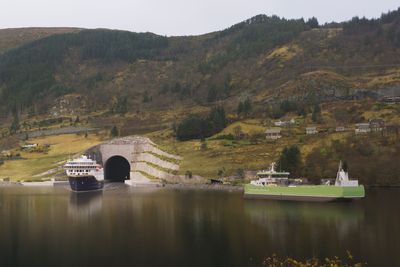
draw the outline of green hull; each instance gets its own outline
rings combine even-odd
[[[365,195],[364,185],[350,187],[345,187],[322,185],[303,185],[290,187],[278,186],[257,186],[248,184],[244,186],[244,193],[246,198],[256,198],[271,199],[282,200],[305,201],[343,201],[363,198]]]

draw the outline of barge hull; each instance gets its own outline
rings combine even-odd
[[[349,202],[360,198],[350,198],[328,197],[306,196],[298,196],[276,195],[271,195],[251,194],[247,194],[245,193],[244,197],[247,199],[254,199],[275,200],[287,201],[314,202]]]
[[[295,201],[323,202],[342,201],[344,202],[363,198],[365,195],[365,191],[363,186],[346,187],[332,186],[310,186],[280,187],[273,187],[265,186],[263,187],[251,185],[245,185],[244,196],[245,198],[278,200]]]

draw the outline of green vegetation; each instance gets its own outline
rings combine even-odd
[[[305,166],[304,173],[309,179],[334,177],[337,170],[339,160],[345,160],[351,177],[358,179],[361,183],[369,185],[400,185],[400,181],[397,174],[400,173],[400,167],[394,159],[400,157],[400,147],[399,140],[395,133],[383,135],[379,133],[368,136],[358,137],[351,136],[342,141],[338,140],[333,142],[328,146],[314,148],[305,159]]]
[[[369,144],[363,145],[350,132],[336,133],[331,131],[337,126],[353,127],[353,123],[364,122],[376,118],[383,118],[389,126],[400,125],[400,108],[398,104],[388,105],[378,100],[376,95],[386,88],[396,88],[400,83],[400,66],[398,45],[400,13],[398,9],[371,20],[356,18],[348,22],[320,25],[314,17],[308,20],[289,20],[261,15],[242,22],[223,31],[197,36],[167,38],[148,33],[142,34],[105,30],[72,30],[40,39],[32,38],[35,42],[22,41],[0,55],[0,143],[1,151],[17,147],[20,139],[29,139],[27,132],[68,126],[81,125],[103,129],[108,136],[114,137],[135,134],[147,134],[168,151],[182,155],[181,174],[189,170],[194,175],[202,175],[208,178],[217,176],[221,169],[225,175],[238,175],[237,169],[255,170],[267,167],[273,161],[277,161],[285,147],[298,146],[305,168],[300,175],[316,179],[334,177],[339,159],[348,161],[350,174],[367,184],[399,184],[398,178],[388,173],[378,175],[378,164],[388,165],[392,173],[399,171],[387,159],[397,157],[398,141],[393,133],[368,135]],[[265,140],[265,128],[273,126],[276,119],[287,121],[295,119],[295,124],[282,128],[282,140]],[[305,127],[316,123],[321,133],[315,136],[305,136]],[[350,147],[347,152],[337,152],[335,140]],[[367,165],[368,172],[360,170],[362,165]]]
[[[342,259],[338,257],[330,258],[326,258],[322,260],[317,258],[314,258],[306,260],[300,260],[289,257],[282,258],[274,254],[271,256],[265,258],[261,266],[272,267],[280,266],[283,267],[357,267],[368,266],[368,264],[366,263],[357,262],[349,251],[347,251],[347,258]]]
[[[182,121],[178,126],[176,132],[176,136],[178,140],[183,141],[195,139],[203,139],[209,137],[225,128],[227,124],[227,120],[225,115],[225,111],[223,107],[217,107],[212,109],[208,117],[204,119],[197,115],[191,115]]]
[[[297,178],[295,177],[300,177],[302,165],[301,156],[299,148],[297,146],[293,145],[294,146],[286,147],[284,148],[278,160],[277,165],[278,170],[280,170],[290,172],[290,177]]]
[[[115,126],[113,126],[110,131],[110,135],[113,139],[114,138],[119,136],[119,131],[117,127]]]
[[[46,151],[37,151],[33,154],[32,151],[23,151],[19,152],[22,159],[18,160],[6,160],[0,168],[0,177],[10,177],[13,181],[20,180],[38,180],[47,177],[46,172],[54,168],[56,168],[71,156],[81,152],[100,143],[101,139],[97,136],[91,135],[86,138],[83,136],[73,134],[67,135],[52,136],[40,138],[36,138],[31,140],[32,143],[38,143],[40,147],[44,147],[45,144],[49,144],[50,148]]]
[[[70,48],[78,49],[80,60],[97,60],[101,63],[108,63],[116,61],[131,62],[143,58],[145,59],[152,58],[159,54],[160,49],[165,49],[168,45],[168,40],[164,37],[159,36],[147,33],[134,33],[121,31],[101,30],[84,30],[76,33],[70,33],[50,36],[27,44],[6,53],[0,56],[0,84],[3,84],[2,96],[1,100],[3,104],[17,103],[21,107],[27,107],[32,105],[35,101],[50,95],[59,96],[71,92],[71,89],[62,84],[58,84],[54,76],[58,67],[61,65],[64,59],[68,55]]]

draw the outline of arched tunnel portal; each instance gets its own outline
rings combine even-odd
[[[121,156],[114,156],[109,158],[106,162],[104,166],[104,179],[112,182],[123,182],[130,179],[130,165],[129,161],[125,158]]]

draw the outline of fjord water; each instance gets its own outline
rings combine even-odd
[[[0,266],[201,266],[261,266],[263,258],[274,253],[299,258],[344,256],[349,249],[357,260],[368,261],[368,266],[400,266],[399,256],[400,248],[400,189],[378,189],[368,190],[366,199],[351,203],[299,203],[253,200],[244,200],[241,193],[192,190],[152,189],[133,189],[121,186],[108,187],[104,192],[85,194],[73,193],[64,188],[30,188],[16,187],[0,188]]]

